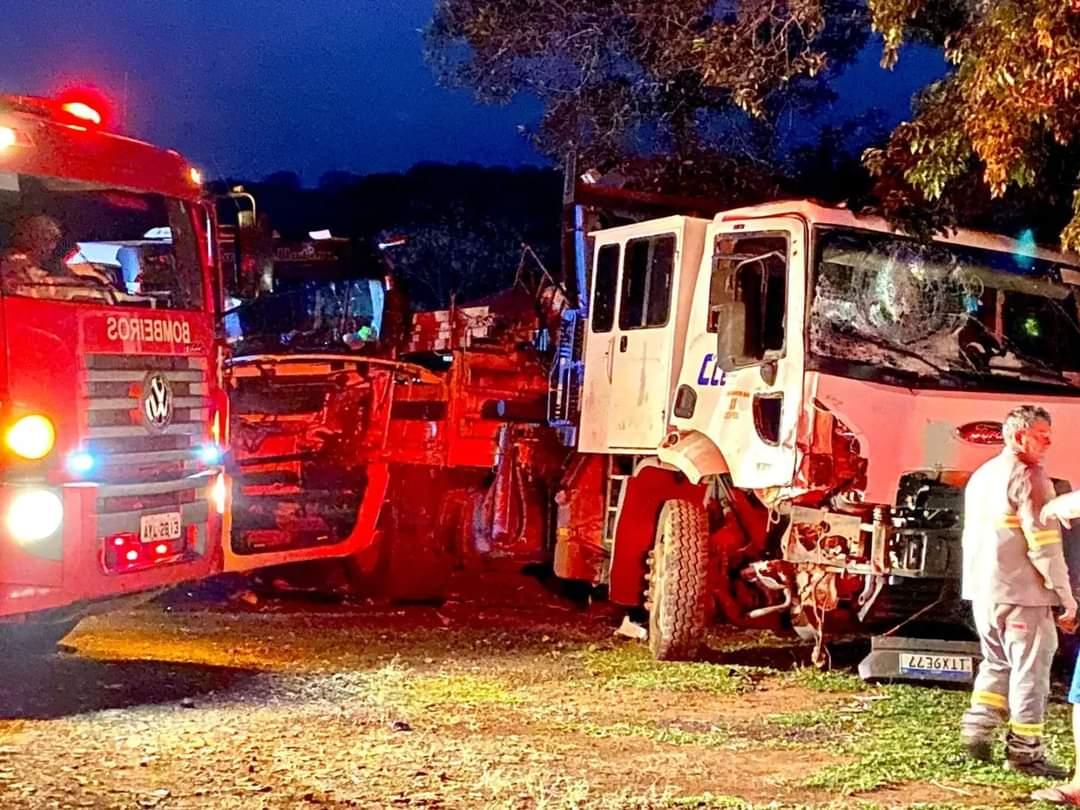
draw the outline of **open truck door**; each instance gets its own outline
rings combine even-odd
[[[676,398],[685,410],[676,409],[676,427],[701,432],[719,449],[737,487],[749,489],[789,485],[795,469],[797,452],[796,435],[802,410],[804,363],[803,339],[804,325],[806,230],[801,220],[777,217],[747,222],[718,220],[708,229],[708,263],[703,263],[682,372],[682,384]]]
[[[326,236],[298,242],[280,238],[256,212],[254,198],[238,189],[222,199],[221,218],[235,224],[222,229],[221,249],[226,302],[219,330],[228,355],[224,365],[224,381],[229,401],[229,470],[231,478],[231,527],[225,547],[225,570],[236,571],[319,560],[348,559],[365,571],[377,554],[378,528],[388,490],[387,431],[397,386],[442,383],[423,367],[390,359],[386,339],[382,339],[386,268],[377,254],[350,240]]]
[[[248,355],[231,357],[225,363],[225,380],[230,402],[230,450],[228,468],[232,482],[231,525],[225,544],[225,571],[237,571],[325,559],[358,558],[375,544],[378,519],[386,496],[389,478],[388,465],[376,459],[385,416],[381,411],[389,401],[397,364],[378,366],[349,356],[291,355]]]

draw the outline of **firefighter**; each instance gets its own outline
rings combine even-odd
[[[1051,663],[1058,645],[1054,618],[1067,631],[1075,629],[1077,604],[1071,590],[1059,526],[1043,523],[1042,508],[1055,494],[1040,463],[1051,445],[1051,419],[1045,409],[1025,405],[1010,411],[1003,424],[1004,450],[974,472],[965,489],[963,548],[963,597],[971,602],[983,658],[975,679],[970,708],[962,718],[961,735],[969,754],[979,760],[989,760],[992,740],[996,730],[1007,717],[1006,767],[1030,776],[1065,778],[1067,770],[1048,761],[1043,743],[1044,715],[1049,690]]]
[[[1072,521],[1080,517],[1080,489],[1053,499],[1042,510],[1041,517],[1044,522],[1059,521],[1066,527],[1070,527]],[[1071,781],[1063,785],[1037,790],[1030,795],[1033,800],[1049,802],[1072,806],[1080,806],[1080,766],[1074,771]],[[1076,752],[1076,762],[1080,764],[1080,654],[1074,668],[1072,681],[1068,695],[1068,701],[1072,706],[1073,741]]]
[[[50,275],[48,267],[55,255],[62,236],[61,228],[53,218],[43,214],[22,218],[16,223],[9,246],[0,257],[0,277],[7,292],[13,293],[21,286],[46,282]]]

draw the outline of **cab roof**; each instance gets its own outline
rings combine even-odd
[[[92,122],[66,113],[63,105],[50,99],[22,96],[0,95],[0,127],[14,132],[14,143],[0,147],[0,172],[41,175],[196,201],[202,196],[201,185],[194,180],[191,165],[176,151],[158,148],[145,142],[103,130]]]
[[[831,226],[891,233],[901,233],[882,217],[858,214],[844,207],[824,205],[808,199],[796,199],[771,202],[728,210],[716,214],[713,220],[715,224],[781,217],[798,217],[814,225]],[[1054,262],[1072,265],[1080,265],[1080,256],[1026,243],[998,234],[961,228],[934,239],[944,243],[1010,253],[1019,253]]]

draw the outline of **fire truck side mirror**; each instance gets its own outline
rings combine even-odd
[[[250,300],[262,294],[273,290],[273,239],[269,224],[264,217],[245,216],[239,218],[236,241],[236,272],[234,277],[227,280],[227,285],[234,288],[228,292],[233,296],[242,300]]]
[[[273,235],[267,216],[259,210],[254,196],[246,191],[242,186],[236,186],[230,191],[217,197],[219,221],[225,223],[221,229],[221,250],[225,296],[235,302],[251,301],[261,293],[273,291]]]

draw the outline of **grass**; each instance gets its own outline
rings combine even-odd
[[[704,731],[693,731],[672,727],[667,727],[649,722],[628,722],[622,721],[608,724],[584,723],[569,724],[562,730],[572,733],[579,733],[598,738],[629,737],[637,737],[661,743],[710,747],[727,747],[731,742],[731,736],[719,727]]]
[[[589,678],[610,689],[660,690],[674,692],[700,692],[721,695],[729,695],[751,691],[757,681],[771,672],[765,668],[686,662],[659,662],[654,660],[646,647],[627,645],[606,650],[586,650],[582,655],[582,661]]]
[[[505,706],[519,703],[523,700],[513,689],[500,680],[480,677],[468,674],[450,674],[446,675],[420,677],[411,682],[408,691],[409,702],[427,708],[441,706],[473,707],[486,705]]]
[[[869,700],[809,716],[776,717],[772,721],[781,724],[804,721],[844,729],[837,749],[853,757],[848,763],[824,768],[807,780],[807,785],[839,792],[846,795],[909,782],[938,782],[1001,787],[1020,794],[1042,783],[1005,771],[998,763],[982,764],[971,761],[961,749],[958,734],[958,721],[968,702],[967,693],[906,686],[890,686],[880,690]],[[1061,760],[1068,743],[1068,728],[1061,708],[1056,706],[1049,716],[1048,731],[1052,754]]]
[[[759,747],[783,747],[782,733],[794,731],[809,734],[817,740],[828,739],[829,754],[844,756],[845,762],[824,767],[806,778],[804,785],[847,797],[911,783],[1000,788],[1005,801],[1017,799],[1044,783],[1005,771],[998,762],[983,765],[969,760],[958,740],[958,722],[969,700],[966,692],[900,685],[870,688],[853,674],[800,668],[784,673],[763,667],[654,663],[643,646],[626,646],[603,650],[586,650],[581,659],[587,674],[606,688],[662,692],[695,692],[734,697],[754,690],[763,678],[775,678],[777,683],[832,695],[851,696],[839,706],[763,716],[762,725],[779,733],[754,730],[751,741],[739,738],[747,730],[723,726],[722,721],[709,730],[692,731],[662,726],[649,720],[574,724],[573,730],[595,737],[635,736],[661,743],[737,750],[755,744]],[[1053,758],[1066,762],[1071,743],[1065,709],[1055,705],[1048,716],[1048,744]],[[671,807],[752,807],[738,798],[702,796],[681,798]],[[871,809],[875,805],[851,799],[837,805]],[[935,810],[935,804],[915,805],[926,810]]]
[[[799,667],[788,673],[785,679],[788,683],[815,691],[829,693],[848,693],[860,692],[866,690],[866,684],[854,674],[836,671],[824,671],[811,667]]]

